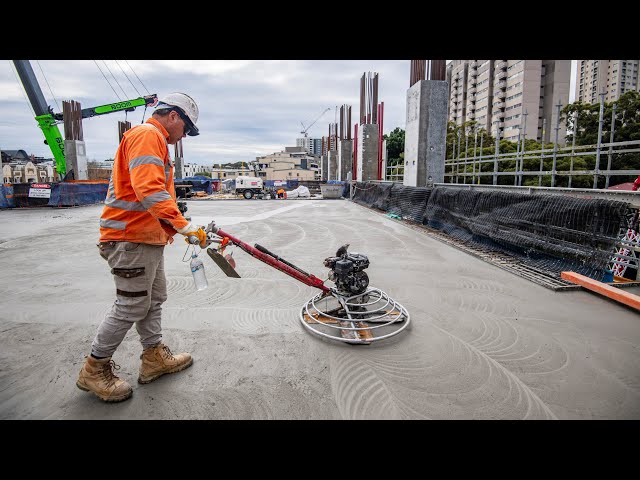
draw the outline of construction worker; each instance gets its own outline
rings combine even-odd
[[[167,284],[165,276],[163,252],[165,245],[172,243],[175,233],[183,234],[187,242],[196,238],[201,248],[205,248],[207,237],[203,229],[195,227],[181,213],[176,202],[173,173],[173,163],[170,159],[168,145],[173,145],[184,137],[198,135],[198,107],[191,97],[183,93],[171,93],[159,100],[154,113],[144,124],[138,125],[125,132],[115,155],[113,169],[100,221],[99,253],[108,263],[115,282],[116,299],[99,326],[76,384],[80,389],[92,392],[105,402],[119,402],[132,397],[132,386],[114,374],[114,369],[120,369],[111,358],[134,323],[143,348],[138,383],[146,384],[165,374],[178,372],[192,365],[193,361],[189,353],[173,354],[167,345],[162,344],[161,307],[167,298]]]
[[[282,189],[277,190],[277,197],[280,198],[285,198],[285,190],[281,188]]]

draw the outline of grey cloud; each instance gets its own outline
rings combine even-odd
[[[44,95],[56,112],[61,110],[63,100],[76,100],[85,108],[151,93],[163,94],[172,91],[183,91],[196,99],[200,108],[200,136],[183,140],[185,161],[206,164],[253,160],[258,155],[266,155],[295,144],[303,122],[307,125],[327,107],[331,108],[308,132],[313,137],[327,136],[329,123],[335,122],[335,108],[348,103],[352,108],[352,122],[356,123],[359,112],[360,77],[366,72],[377,72],[379,76],[379,101],[384,103],[384,130],[386,134],[397,127],[405,128],[406,92],[409,82],[410,60],[318,60],[256,61],[156,60],[98,61],[99,68],[92,60],[32,61],[32,65]],[[0,63],[0,86],[0,105],[3,119],[0,123],[0,149],[22,149],[39,156],[52,156],[38,127],[23,89],[14,72],[13,62],[6,60]],[[112,158],[117,147],[117,121],[126,119],[136,125],[151,115],[152,111],[139,108],[132,112],[111,114],[84,120],[83,126],[88,158],[99,160]]]

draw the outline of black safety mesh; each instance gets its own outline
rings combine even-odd
[[[354,201],[367,205],[439,230],[461,241],[514,256],[524,263],[558,277],[562,271],[571,270],[600,280],[611,259],[619,240],[620,232],[625,229],[632,210],[638,210],[626,202],[595,198],[585,198],[550,194],[546,195],[439,187],[434,188],[414,187],[395,184],[377,184],[359,183],[360,187],[355,190]]]
[[[389,198],[389,203],[388,212],[399,216],[404,219],[408,219],[417,222],[422,222],[422,220],[432,188],[404,186],[393,184]]]
[[[376,192],[374,192],[377,196],[377,198],[374,198],[371,206],[384,211],[388,211],[389,207],[390,198],[393,184],[379,184]]]
[[[353,200],[358,203],[371,207],[377,208],[386,212],[388,208],[388,198],[391,190],[392,184],[371,184],[362,182],[358,182],[353,185]]]

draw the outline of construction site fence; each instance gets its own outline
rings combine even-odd
[[[395,183],[353,182],[351,186],[351,199],[356,203],[385,212],[391,217],[401,219],[444,232],[463,243],[508,254],[548,275],[559,278],[562,271],[571,270],[598,280],[615,270],[618,275],[635,280],[638,270],[638,207],[623,201],[599,198],[584,198],[561,195],[528,194],[509,191],[489,191],[455,188],[439,185],[432,187],[413,187]]]
[[[593,188],[606,188],[623,182],[633,182],[640,173],[640,169],[619,169],[619,160],[640,155],[640,140],[628,141],[558,148],[543,150],[520,150],[509,153],[501,153],[496,149],[491,153],[481,155],[481,149],[472,144],[468,148],[467,153],[458,151],[456,158],[445,159],[445,168],[444,179],[446,183],[467,184],[500,184],[549,186],[553,187],[561,185],[570,188],[574,185],[576,177],[590,177],[589,182]],[[403,174],[403,168],[387,167],[387,180],[394,180]],[[589,165],[588,169],[575,167],[577,165]]]
[[[0,209],[40,207],[69,207],[102,203],[106,197],[109,182],[103,181],[74,181],[70,182],[46,183],[50,187],[49,197],[36,197],[30,196],[32,184],[26,183],[3,184],[0,188]]]

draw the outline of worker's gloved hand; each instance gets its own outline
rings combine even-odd
[[[187,226],[181,229],[178,229],[178,232],[185,236],[185,242],[189,244],[198,244],[203,249],[207,247],[207,235],[203,228],[194,226],[191,222]]]

